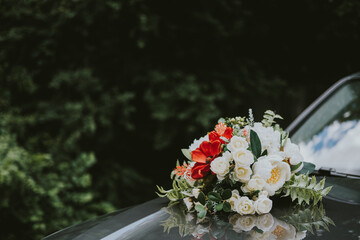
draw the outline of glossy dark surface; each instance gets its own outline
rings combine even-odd
[[[190,229],[195,231],[186,236],[182,237],[179,233],[179,226],[175,224],[168,234],[165,230],[163,223],[173,216],[166,210],[167,200],[159,198],[117,214],[112,214],[79,226],[66,229],[52,236],[47,237],[46,240],[55,239],[74,239],[83,240],[102,239],[106,240],[117,239],[193,239],[199,228],[194,221],[190,222],[194,226]],[[336,226],[329,225],[329,232],[322,227],[313,234],[308,231],[304,239],[360,239],[360,205],[354,205],[340,202],[329,199],[323,199],[323,203],[326,214],[325,215],[334,221]],[[290,202],[279,199],[278,204],[275,205],[271,213],[277,218],[280,216],[285,217],[290,206]],[[226,236],[219,239],[254,239],[245,232],[238,234],[230,227],[226,232]],[[209,233],[202,237],[206,240]],[[310,223],[318,219],[307,220]],[[278,240],[284,238],[274,238]],[[200,226],[204,227],[204,225],[198,224]]]

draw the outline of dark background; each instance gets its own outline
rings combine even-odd
[[[203,0],[199,1],[87,0],[62,0],[56,1],[34,0],[0,0],[0,215],[0,239],[36,239],[69,225],[121,208],[155,198],[156,183],[169,188],[169,174],[177,159],[183,159],[180,150],[212,129],[221,116],[247,115],[248,108],[254,108],[255,120],[260,120],[265,109],[272,109],[285,118],[281,126],[286,127],[304,108],[338,79],[359,70],[360,1],[279,1]]]

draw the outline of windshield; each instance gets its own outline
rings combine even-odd
[[[321,168],[332,168],[337,172],[356,175],[360,175],[360,82],[352,82],[343,86],[338,90],[317,109],[302,125],[291,137],[292,141],[298,143],[305,160],[314,163],[317,169]]]

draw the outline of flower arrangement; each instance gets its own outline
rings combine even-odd
[[[158,187],[160,197],[168,197],[171,205],[182,202],[186,205],[188,212],[197,212],[198,218],[203,218],[208,214],[213,214],[219,212],[233,212],[243,215],[267,214],[271,211],[273,203],[271,198],[275,195],[289,196],[300,205],[304,202],[308,205],[317,203],[330,191],[331,187],[324,188],[325,178],[318,183],[316,178],[308,176],[314,169],[314,164],[304,162],[298,146],[292,142],[287,133],[275,122],[282,117],[269,110],[264,113],[264,119],[260,122],[255,122],[250,108],[248,118],[242,117],[220,119],[214,129],[203,137],[193,142],[188,149],[182,149],[183,154],[189,160],[180,165],[178,160],[175,168],[171,173],[173,189],[168,190]]]

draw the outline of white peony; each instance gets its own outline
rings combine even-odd
[[[194,205],[191,198],[187,197],[188,198],[184,198],[183,200],[188,210],[191,210]]]
[[[211,171],[214,172],[219,180],[223,180],[226,174],[229,172],[230,164],[227,158],[223,157],[218,157],[212,161],[210,165],[211,167]]]
[[[280,137],[281,133],[279,131],[275,130],[271,127],[265,127],[261,124],[263,123],[256,122],[252,128],[252,130],[256,132],[261,142],[262,147],[262,151],[267,150],[268,154],[271,154],[276,152],[280,150]]]
[[[235,201],[234,205],[236,212],[237,212],[242,215],[254,214],[255,212],[255,210],[254,205],[252,200],[251,200],[247,197],[241,197],[236,201]]]
[[[268,156],[264,156],[259,158],[257,162],[253,164],[253,171],[255,175],[258,175],[266,181],[264,188],[269,194],[272,197],[278,189],[279,190],[284,184],[284,183],[290,179],[291,173],[289,164],[282,161],[282,157],[278,155],[270,155]]]
[[[200,138],[201,139],[195,139],[191,145],[189,146],[189,150],[192,151],[197,150],[195,149],[199,148],[200,144],[205,141],[209,141],[209,137],[208,134],[206,135],[205,136]]]
[[[248,143],[245,138],[237,136],[233,136],[230,141],[227,147],[231,152],[234,152],[238,150],[246,150],[248,147]]]
[[[240,149],[233,152],[232,153],[233,158],[236,164],[244,166],[250,166],[254,161],[254,157],[252,153],[250,151],[242,149]]]
[[[251,168],[247,166],[243,166],[241,165],[235,164],[234,170],[233,175],[234,173],[234,178],[237,182],[238,181],[245,183],[249,181],[251,176],[252,172]]]
[[[266,197],[259,197],[254,203],[255,210],[259,215],[269,213],[272,208],[272,200]]]
[[[256,226],[256,227],[264,232],[266,232],[270,230],[273,226],[274,224],[274,220],[273,216],[269,213],[257,217]]]

